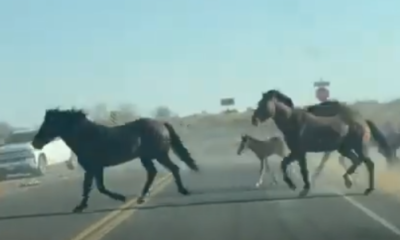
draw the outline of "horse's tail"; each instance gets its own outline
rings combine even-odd
[[[386,158],[387,163],[392,164],[398,162],[399,160],[396,155],[396,153],[392,147],[389,144],[386,138],[383,134],[374,123],[370,120],[366,120],[366,122],[371,131],[371,133],[374,139],[378,144],[378,148],[380,153]]]
[[[170,123],[165,122],[164,124],[165,126],[168,130],[170,136],[172,148],[175,154],[184,162],[185,162],[188,167],[192,170],[198,172],[199,168],[197,164],[193,158],[192,157],[188,150],[183,144],[183,143],[173,127]]]

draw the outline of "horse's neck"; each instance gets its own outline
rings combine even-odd
[[[288,127],[291,127],[294,123],[293,124],[294,119],[296,116],[297,111],[300,111],[297,109],[293,109],[286,106],[284,106],[281,104],[276,104],[275,110],[275,114],[273,118],[274,121],[277,127],[284,133],[288,130]]]
[[[96,130],[96,128],[95,123],[91,122],[88,120],[84,120],[84,121],[73,127],[61,137],[67,146],[76,154],[81,151],[80,150],[81,142],[86,142],[86,144],[90,144],[91,140],[87,138],[89,137],[87,136],[93,136],[93,134]]]

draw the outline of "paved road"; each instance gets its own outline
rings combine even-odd
[[[80,199],[81,193],[81,174],[65,174],[69,178],[57,178],[57,174],[54,173],[41,180],[41,184],[35,187],[30,187],[18,189],[13,191],[9,188],[0,198],[0,239],[7,239],[30,240],[34,239],[49,240],[59,239],[64,240],[70,239],[83,230],[109,213],[121,204],[100,194],[94,189],[90,203],[90,208],[86,213],[80,214],[71,214],[71,210]],[[123,193],[132,198],[139,193],[146,175],[141,169],[128,167],[126,170],[111,169],[106,172],[106,185],[111,189]],[[165,175],[165,172],[161,172],[160,176]]]
[[[330,185],[314,190],[307,199],[297,199],[296,193],[287,190],[286,186],[270,186],[257,190],[252,187],[255,182],[257,165],[242,165],[207,169],[203,176],[197,176],[191,175],[186,177],[187,184],[195,192],[192,196],[184,198],[174,195],[175,186],[169,186],[150,203],[136,212],[127,220],[106,236],[104,240],[135,239],[145,240],[166,239],[211,239],[220,240],[224,239],[235,240],[262,239],[366,239],[400,239],[400,215],[398,211],[399,205],[397,200],[377,193],[367,198],[363,196],[347,196],[348,200],[332,192],[337,190]],[[381,219],[368,211],[372,211],[389,221],[383,223]],[[360,206],[371,210],[359,210]],[[392,222],[396,226],[389,226]],[[399,231],[396,235],[393,231]]]
[[[216,239],[242,240],[255,239],[309,239],[314,236],[320,239],[383,239],[387,240],[400,239],[400,214],[398,214],[399,203],[396,199],[377,193],[369,197],[357,196],[350,196],[346,199],[333,192],[337,190],[328,179],[323,180],[314,190],[308,198],[298,199],[295,192],[289,191],[285,185],[269,186],[259,189],[253,188],[257,175],[257,164],[251,163],[233,164],[226,167],[205,165],[202,174],[182,173],[187,187],[193,191],[193,195],[186,197],[179,196],[174,185],[170,184],[145,205],[137,209],[130,209],[123,211],[127,219],[103,237],[104,240],[135,239],[146,240],[161,239]],[[60,181],[50,182],[34,188],[0,197],[0,239],[8,239],[29,240],[33,239],[50,240],[56,239],[65,240],[73,239],[77,234],[104,217],[120,204],[100,195],[94,191],[89,212],[82,214],[70,214],[70,211],[80,198],[80,178],[76,177]],[[111,188],[127,194],[132,197],[139,192],[145,176],[141,170],[130,169],[125,171],[111,171],[107,176],[107,184]],[[354,188],[353,192],[362,191]]]

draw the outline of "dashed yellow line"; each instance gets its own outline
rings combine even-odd
[[[126,210],[126,208],[131,208],[137,205],[137,198],[135,198],[130,200],[97,222],[90,226],[70,240],[100,240],[106,235],[131,216],[135,213],[136,209]],[[153,188],[152,195],[153,196],[165,188],[171,179],[171,174],[167,174],[169,175],[165,176],[158,181]],[[147,200],[148,201],[150,200],[150,196]]]

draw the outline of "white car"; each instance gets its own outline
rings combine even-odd
[[[47,167],[53,166],[61,163],[67,164],[67,168],[74,169],[75,156],[62,139],[56,139],[48,144],[41,150],[34,149],[31,144],[33,138],[38,130],[26,129],[15,131],[7,138],[6,137],[4,144],[0,148],[0,180],[5,179],[8,174],[24,174],[28,173],[36,176],[40,176],[45,174]]]

